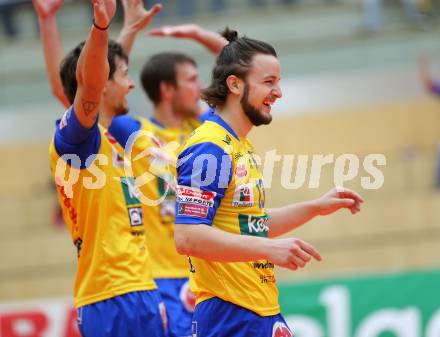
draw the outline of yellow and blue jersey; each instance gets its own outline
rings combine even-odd
[[[189,275],[187,258],[177,253],[174,241],[175,195],[176,176],[175,165],[178,151],[183,142],[200,123],[197,119],[189,119],[179,128],[166,128],[154,119],[148,119],[126,115],[114,118],[109,129],[119,143],[124,145],[126,153],[128,152],[133,174],[136,178],[141,195],[142,208],[148,231],[147,242],[150,251],[154,278],[187,278]]]
[[[431,88],[430,88],[433,93],[439,96],[440,96],[440,81],[433,81],[431,85]]]
[[[245,138],[239,138],[219,115],[214,114],[211,118],[194,131],[182,149],[177,163],[178,181],[176,192],[176,224],[182,225],[201,224],[209,225],[234,234],[267,237],[269,229],[267,225],[268,217],[265,210],[265,192],[260,168],[251,143]],[[190,256],[191,266],[190,285],[197,298],[197,304],[212,298],[216,297],[252,311],[261,316],[279,315],[278,291],[276,286],[273,263],[267,260],[227,263],[210,261]]]
[[[146,241],[146,228],[134,178],[124,174],[124,161],[123,150],[112,136],[97,123],[90,129],[82,127],[77,118],[72,106],[57,123],[55,135],[50,146],[50,161],[51,171],[56,183],[59,199],[67,226],[77,250],[78,259],[74,293],[75,306],[80,307],[131,292],[156,289],[152,274],[150,257]]]

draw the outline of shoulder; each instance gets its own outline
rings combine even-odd
[[[227,153],[231,152],[229,148],[233,145],[234,139],[226,130],[216,123],[208,121],[197,128],[192,132],[184,145],[183,149],[191,147],[198,144],[211,143],[222,149]]]
[[[108,129],[110,133],[118,142],[121,146],[125,147],[127,141],[132,134],[140,130],[142,125],[140,120],[135,117],[127,115],[120,116],[114,117]]]

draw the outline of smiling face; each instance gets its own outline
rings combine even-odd
[[[128,74],[128,66],[125,60],[117,56],[116,55],[115,60],[116,68],[112,78],[108,80],[106,87],[103,94],[103,99],[105,100],[105,104],[109,107],[114,111],[115,116],[127,114],[128,112],[128,103],[126,97],[130,90],[134,88],[134,84]]]
[[[279,86],[280,74],[280,65],[278,59],[272,55],[262,54],[256,54],[252,60],[251,66],[246,76],[243,92],[241,99],[241,103],[243,110],[253,125],[257,126],[270,123],[272,119],[271,108],[277,99],[282,97],[282,93]]]

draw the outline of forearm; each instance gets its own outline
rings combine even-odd
[[[108,30],[102,31],[93,26],[78,61],[76,75],[78,86],[74,104],[78,119],[83,126],[90,129],[96,121],[100,101],[102,92],[108,80],[109,72],[109,66],[107,58],[108,48]]]
[[[268,209],[267,212],[269,216],[268,226],[269,228],[269,237],[277,237],[289,232],[309,221],[315,217],[319,214],[317,205],[315,201],[306,201],[278,208]]]
[[[218,55],[224,46],[228,43],[226,39],[225,39],[219,34],[199,27],[199,28],[196,33],[195,38],[196,41],[201,44],[205,47],[211,52],[216,55]]]
[[[270,242],[271,241],[265,238],[241,235],[227,232],[203,224],[197,225],[175,224],[175,239],[178,252],[183,255],[187,255],[213,261],[224,262],[242,262],[253,261],[261,259],[267,259]]]
[[[131,52],[133,46],[138,32],[136,29],[129,27],[124,26],[121,30],[116,42],[120,43],[125,53],[129,56]]]
[[[79,58],[77,68],[77,75],[78,85],[82,84],[87,89],[100,94],[104,87],[108,79],[109,71],[109,66],[107,58],[108,50],[108,31],[102,31],[93,26],[92,27],[90,33]]]
[[[42,42],[45,62],[52,93],[66,108],[70,106],[70,104],[64,93],[59,72],[59,68],[64,55],[64,53],[58,29],[55,15],[52,15],[45,18],[39,17],[39,23]]]

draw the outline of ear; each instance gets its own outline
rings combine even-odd
[[[165,100],[168,101],[173,97],[175,90],[175,86],[170,83],[168,83],[164,81],[162,81],[161,83],[160,81],[159,87],[161,100]]]
[[[102,94],[100,95],[105,95],[108,91],[109,89],[108,88],[110,81],[111,80],[108,80],[105,85],[102,91]]]
[[[230,92],[236,95],[241,95],[244,87],[244,84],[242,80],[238,77],[234,75],[229,75],[226,80],[226,83]]]

